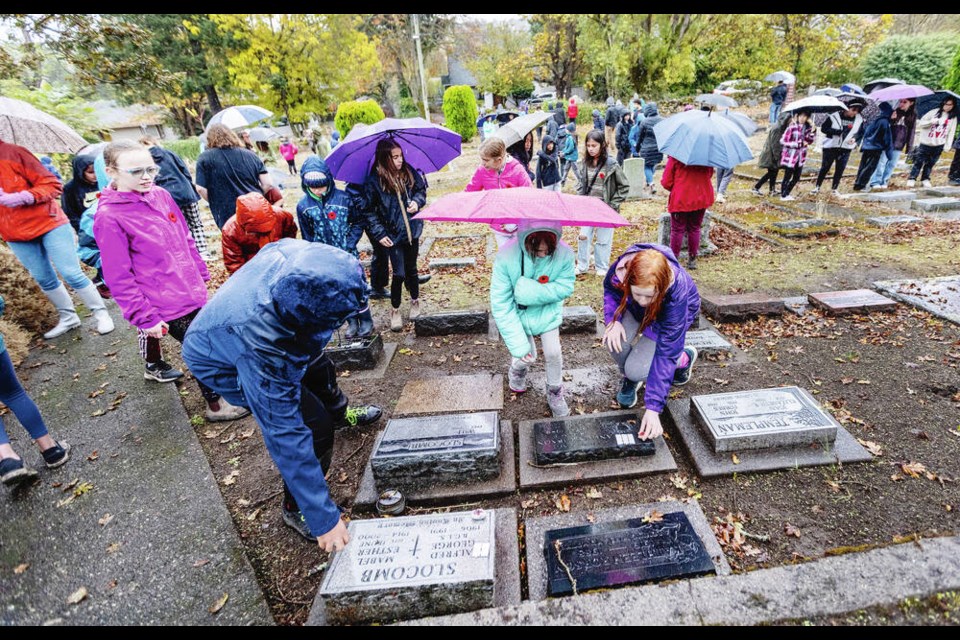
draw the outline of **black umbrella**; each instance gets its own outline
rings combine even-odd
[[[906,84],[905,81],[895,78],[882,78],[866,83],[863,87],[864,93],[869,94],[878,89],[882,89],[897,84]]]
[[[513,119],[520,116],[522,114],[517,111],[503,111],[495,114],[496,120],[502,124],[508,122]]]
[[[918,98],[915,105],[915,110],[918,118],[923,116],[930,111],[939,108],[945,98],[950,97],[954,98],[954,107],[949,113],[951,117],[957,117],[958,113],[958,106],[960,106],[960,96],[953,92],[948,90],[938,90],[932,94]]]

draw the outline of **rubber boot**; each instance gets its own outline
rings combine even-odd
[[[103,299],[98,291],[96,286],[91,283],[87,286],[81,289],[76,290],[77,295],[88,309],[92,311],[97,323],[97,332],[102,335],[112,332],[115,327],[112,319],[106,309]]]
[[[52,329],[44,334],[44,338],[51,339],[59,336],[70,330],[81,327],[81,320],[77,314],[72,300],[69,293],[64,285],[61,283],[57,288],[49,291],[44,291],[44,293],[58,311],[59,321],[57,325]]]
[[[351,317],[346,320],[347,328],[344,334],[346,339],[351,340],[358,336],[358,319],[355,317]]]
[[[358,336],[365,339],[371,337],[374,332],[374,322],[369,307],[357,316],[358,326]]]

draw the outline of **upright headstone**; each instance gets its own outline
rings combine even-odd
[[[496,542],[494,511],[478,511],[353,521],[347,527],[352,540],[344,550],[334,553],[317,595],[323,598],[327,622],[345,624],[381,622],[475,610],[494,606]]]
[[[495,410],[477,413],[389,419],[383,435],[371,456],[371,466],[378,487],[416,488],[435,483],[471,482],[491,479],[500,474],[499,415]]]
[[[655,452],[655,443],[651,440],[641,440],[638,435],[638,421],[635,417],[627,419],[614,417],[607,417],[594,420],[571,423],[559,420],[538,422],[534,426],[535,461],[539,465],[581,462],[640,456],[652,456]]]
[[[597,314],[590,306],[566,306],[563,308],[562,321],[560,327],[560,333],[564,334],[585,332],[588,333],[594,333],[597,329]]]
[[[629,158],[624,161],[623,170],[630,187],[627,197],[628,199],[643,198],[649,197],[644,191],[645,182],[644,167],[644,160],[640,158]]]
[[[831,443],[836,439],[837,429],[836,424],[806,391],[798,387],[784,387],[768,389],[693,396],[690,401],[692,413],[716,452],[728,452],[783,447],[816,443]]]
[[[325,352],[338,371],[351,370],[367,370],[376,368],[383,354],[384,346],[381,335],[378,333],[369,338],[342,339],[337,341],[333,341],[326,347]]]
[[[699,255],[708,255],[715,252],[717,248],[710,240],[710,232],[712,221],[712,215],[709,210],[705,213],[701,229],[701,241],[699,251]],[[666,246],[670,246],[670,239],[671,217],[669,213],[662,213],[660,218],[657,235],[659,244]],[[687,240],[685,236],[681,246],[681,253],[686,256],[687,246]]]
[[[621,585],[693,577],[715,572],[714,563],[683,511],[660,515],[656,518],[635,518],[546,531],[543,551],[546,559],[549,596],[556,596]]]

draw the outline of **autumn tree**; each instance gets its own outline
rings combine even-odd
[[[479,90],[503,96],[520,97],[530,95],[533,89],[533,46],[529,32],[515,28],[505,23],[485,25],[481,43],[477,48],[476,55],[472,60],[466,61],[466,66],[477,79]]]
[[[537,65],[538,76],[548,80],[555,88],[558,96],[568,96],[570,90],[581,74],[583,67],[583,54],[578,48],[579,22],[575,14],[534,14],[530,20],[534,46],[534,59]]]
[[[360,18],[353,14],[213,14],[211,19],[234,38],[236,48],[225,62],[235,89],[236,98],[250,100],[266,108],[284,113],[290,123],[305,123],[313,113],[328,113],[341,101],[351,99],[366,90],[380,70],[375,48],[366,35],[359,30]]]

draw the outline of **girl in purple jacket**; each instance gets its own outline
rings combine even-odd
[[[669,248],[655,244],[634,244],[610,266],[604,280],[604,320],[607,327],[601,341],[610,351],[624,379],[616,399],[622,408],[630,408],[636,405],[638,387],[646,381],[644,400],[645,408],[638,435],[643,439],[652,439],[663,434],[660,418],[671,384],[684,385],[689,381],[693,365],[698,357],[696,349],[684,346],[687,330],[699,314],[700,298],[696,285]]]
[[[113,184],[102,190],[94,223],[94,235],[100,250],[104,276],[125,318],[148,338],[145,378],[161,381],[178,377],[160,357],[160,340],[167,332],[181,343],[190,324],[207,300],[206,282],[210,277],[205,263],[198,253],[182,213],[169,193],[153,183],[159,171],[148,149],[132,141],[120,141],[109,144],[103,151],[106,171]],[[248,410],[230,405],[217,394],[198,381],[203,396],[207,403],[206,418],[211,421],[233,420],[248,414]]]

